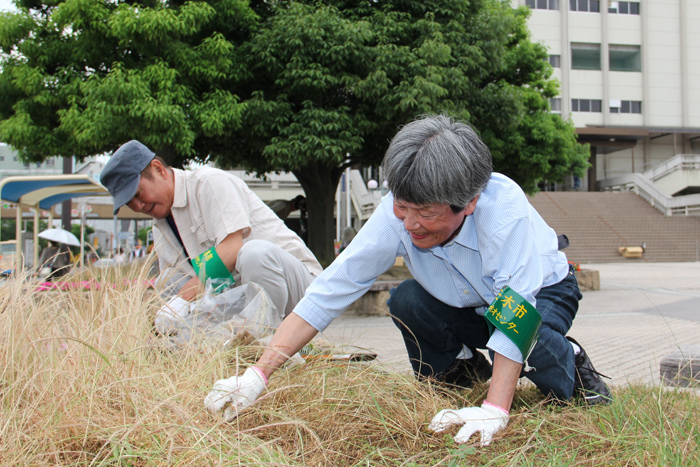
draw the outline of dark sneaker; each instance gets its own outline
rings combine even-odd
[[[581,396],[587,405],[591,405],[608,404],[612,402],[612,396],[610,390],[601,378],[601,376],[610,379],[596,371],[590,359],[581,345],[574,339],[567,336],[566,338],[571,342],[575,343],[581,350],[579,354],[575,356],[576,377],[574,383],[574,389],[575,395]]]
[[[456,359],[445,373],[444,382],[448,384],[468,388],[473,387],[476,382],[481,381],[485,382],[492,376],[492,369],[491,365],[484,355],[473,348],[471,348],[474,355],[471,359]]]

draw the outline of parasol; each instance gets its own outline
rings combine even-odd
[[[55,228],[46,230],[38,234],[38,236],[47,240],[74,246],[80,246],[80,241],[75,235],[68,231],[63,229],[57,229]]]

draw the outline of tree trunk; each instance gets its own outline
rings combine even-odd
[[[317,162],[313,162],[300,170],[292,171],[304,189],[307,200],[307,232],[308,236],[307,244],[323,267],[327,267],[335,258],[334,247],[333,243],[335,231],[334,211],[336,190],[343,168],[335,167],[329,167]]]
[[[166,145],[157,149],[150,148],[154,153],[160,157],[165,161],[167,165],[178,168],[183,169],[181,158],[179,158],[173,146],[171,145]]]

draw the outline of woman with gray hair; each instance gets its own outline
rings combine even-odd
[[[257,363],[241,375],[217,381],[204,403],[214,413],[231,403],[223,418],[232,419],[262,393],[271,374],[370,288],[376,279],[402,256],[413,277],[394,289],[388,302],[392,318],[402,333],[415,376],[464,387],[492,378],[486,399],[480,407],[441,410],[428,427],[439,432],[453,425],[463,425],[454,440],[464,443],[479,430],[482,445],[489,444],[494,434],[506,426],[518,378],[527,376],[547,397],[564,402],[578,396],[587,404],[609,403],[612,396],[579,343],[565,336],[573,322],[581,295],[573,271],[558,246],[557,236],[533,208],[518,185],[504,175],[493,172],[490,152],[471,126],[444,116],[428,116],[404,126],[391,142],[382,165],[390,191],[369,220],[335,262],[313,282],[302,299],[278,329],[269,346]],[[494,366],[480,350],[489,351]]]

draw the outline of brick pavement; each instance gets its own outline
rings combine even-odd
[[[638,382],[659,385],[659,363],[662,358],[680,347],[700,344],[700,267],[700,263],[644,263],[631,260],[627,263],[595,264],[583,265],[584,268],[598,270],[600,274],[601,290],[584,292],[577,317],[569,334],[575,337],[588,352],[597,370],[612,378],[612,386]],[[324,332],[323,337],[337,345],[363,348],[377,353],[379,363],[394,371],[409,372],[410,368],[400,333],[388,317],[362,317],[347,313],[338,319]]]

